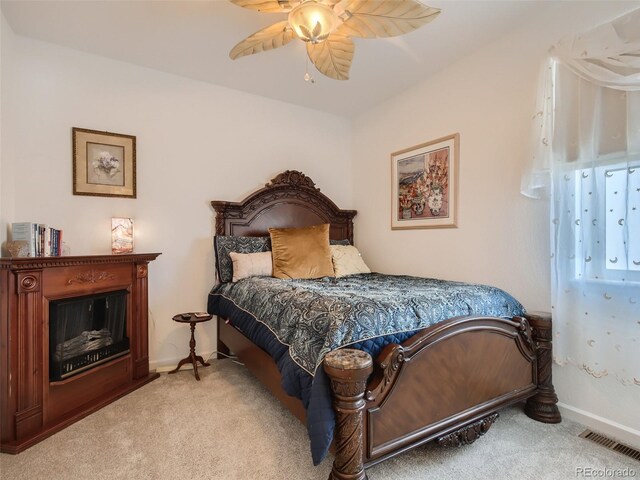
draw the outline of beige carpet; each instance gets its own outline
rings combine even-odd
[[[0,476],[2,480],[149,479],[326,479],[331,467],[332,457],[327,458],[319,467],[312,467],[305,428],[287,411],[242,367],[227,361],[212,361],[212,366],[200,370],[202,381],[196,382],[191,372],[182,371],[174,375],[163,374],[160,378],[18,455],[0,455]],[[561,479],[576,478],[576,467],[600,469],[630,467],[640,478],[640,463],[577,437],[584,427],[569,421],[558,425],[544,425],[530,420],[516,408],[505,410],[488,434],[473,445],[451,450],[426,445],[369,469],[369,479],[421,479],[442,480],[466,478],[489,479]]]

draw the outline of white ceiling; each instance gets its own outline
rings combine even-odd
[[[232,61],[228,56],[229,50],[246,36],[287,16],[283,14],[267,14],[241,8],[225,1],[47,1],[14,0],[1,2],[2,12],[15,33],[91,53],[340,115],[352,116],[390,97],[532,19],[546,9],[555,7],[558,2],[524,1],[423,1],[431,6],[441,8],[444,12],[435,21],[409,34],[389,39],[355,39],[356,50],[349,81],[337,81],[324,77],[308,65],[317,82],[313,85],[303,81],[306,65],[306,55],[303,42],[294,41],[282,48]]]

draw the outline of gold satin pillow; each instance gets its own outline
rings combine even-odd
[[[329,241],[329,224],[325,224],[302,228],[269,228],[271,240],[273,264],[273,276],[282,279],[309,279],[330,276],[334,276],[334,272]]]

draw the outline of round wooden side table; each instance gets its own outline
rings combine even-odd
[[[191,336],[189,344],[190,350],[189,356],[179,361],[177,368],[167,373],[171,374],[176,373],[185,363],[192,363],[196,380],[200,380],[198,373],[197,361],[199,361],[203,367],[211,365],[205,361],[201,356],[196,355],[195,350],[196,343],[194,333],[196,324],[199,323],[208,321],[212,319],[212,315],[201,313],[188,312],[190,313],[177,314],[173,317],[173,321],[180,323],[189,323],[191,330]]]

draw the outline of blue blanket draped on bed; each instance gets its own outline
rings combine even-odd
[[[326,455],[333,436],[334,419],[327,377],[320,366],[325,355],[330,351],[347,345],[367,351],[374,357],[389,343],[401,343],[417,331],[449,318],[466,315],[509,317],[525,314],[522,305],[503,291],[494,287],[405,276],[393,276],[374,273],[348,276],[336,279],[327,277],[314,280],[284,280],[267,277],[254,277],[215,286],[209,295],[208,312],[226,318],[249,338],[273,357],[282,375],[282,385],[286,392],[301,399],[307,411],[307,422],[314,464],[318,464]]]

